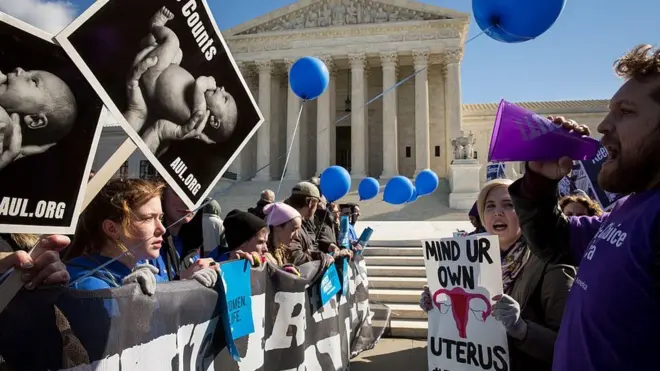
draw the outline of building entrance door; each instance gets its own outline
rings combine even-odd
[[[351,170],[351,126],[337,126],[336,129],[336,156],[335,163],[338,165],[343,167],[350,172]]]

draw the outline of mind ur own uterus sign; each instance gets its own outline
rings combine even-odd
[[[506,331],[502,325],[491,316],[493,302],[490,298],[503,293],[499,244],[497,237],[480,235],[422,241],[427,278],[433,304],[433,308],[428,314],[428,371],[465,371],[482,370],[505,371],[510,370]]]

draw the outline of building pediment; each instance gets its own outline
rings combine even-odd
[[[455,19],[468,19],[469,15],[448,9],[407,0],[300,0],[290,5],[279,9],[273,12],[245,23],[227,31],[228,36],[236,36],[296,30],[357,25],[379,24],[399,22],[444,20]]]

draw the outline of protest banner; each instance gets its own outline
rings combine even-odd
[[[576,162],[570,174],[561,179],[559,187],[559,193],[561,197],[572,194],[576,190],[582,190],[592,199],[598,202],[604,210],[610,209],[621,196],[613,193],[608,192],[600,188],[598,184],[598,175],[603,163],[607,160],[608,154],[606,148],[601,146],[595,158],[591,160],[587,160]]]
[[[102,129],[101,114],[104,104],[62,48],[52,42],[52,36],[19,20],[0,12],[0,43],[2,50],[0,61],[0,198],[0,233],[72,234],[75,229],[85,193],[90,171]]]
[[[427,278],[433,304],[433,308],[428,314],[428,367],[430,371],[462,371],[485,370],[506,371],[510,369],[506,329],[491,316],[492,306],[491,298],[503,293],[503,289],[499,245],[498,237],[481,235],[421,241],[424,250]]]
[[[86,292],[60,288],[47,288],[31,292],[21,291],[0,316],[0,352],[11,371],[74,370],[220,370],[225,371],[344,370],[348,365],[350,357],[373,347],[385,329],[371,324],[389,321],[390,311],[379,312],[381,319],[372,312],[368,297],[368,282],[364,261],[359,257],[350,267],[350,288],[347,296],[336,295],[323,307],[320,303],[320,269],[317,261],[300,266],[303,277],[294,276],[268,264],[250,271],[252,316],[236,315],[233,324],[252,320],[255,332],[235,341],[240,357],[239,363],[233,360],[226,347],[218,292],[201,286],[195,281],[181,281],[159,284],[153,296],[144,296],[136,284],[115,289]],[[116,310],[109,314],[104,301],[114,301]]]
[[[263,122],[263,118],[213,18],[205,0],[141,0],[138,7],[133,0],[100,0],[91,5],[86,11],[59,34],[56,38],[103,100],[111,113],[164,179],[191,209],[199,207],[234,159]],[[155,64],[141,74],[134,74],[135,67],[150,60]],[[129,101],[129,90],[140,94],[144,99],[140,101]],[[141,107],[148,115],[135,114],[135,107]],[[126,88],[126,79],[131,81],[132,90]]]

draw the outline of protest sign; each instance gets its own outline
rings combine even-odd
[[[486,180],[487,182],[495,179],[506,178],[506,174],[505,163],[499,162],[495,163],[491,163],[487,165],[486,176]]]
[[[221,285],[220,305],[222,309],[222,315],[225,338],[229,352],[235,360],[240,360],[238,351],[235,345],[235,340],[254,332],[254,325],[252,319],[251,284],[250,278],[251,274],[250,263],[246,260],[236,260],[221,265],[219,274]]]
[[[139,5],[133,0],[99,0],[55,37],[101,97],[112,114],[165,180],[191,209],[199,207],[234,159],[263,122],[263,118],[213,18],[205,0],[140,0]],[[155,64],[141,74],[134,74],[135,66],[142,66],[150,60]],[[134,95],[126,92],[138,93],[144,100],[134,99]],[[126,87],[126,79],[131,81],[131,90]]]
[[[561,197],[572,194],[576,190],[581,190],[587,194],[590,198],[598,202],[604,210],[610,209],[621,196],[613,193],[608,192],[600,188],[598,184],[598,175],[603,163],[607,160],[608,154],[605,148],[601,147],[594,159],[576,162],[570,174],[560,180],[559,189],[559,193]]]
[[[51,41],[53,36],[0,12],[0,43],[2,50],[0,61],[0,187],[0,233],[49,233],[72,234],[75,230],[92,164],[102,129],[100,121],[103,104],[98,96],[62,48]]]
[[[492,308],[491,298],[503,293],[503,288],[498,237],[492,236],[467,236],[434,240],[423,240],[426,272],[433,305],[433,309],[428,313],[428,365],[430,371],[464,371],[489,370],[504,371],[510,369],[506,330],[502,325],[491,316]]]
[[[218,292],[201,286],[194,280],[158,284],[154,296],[143,295],[137,285],[87,292],[56,288],[20,292],[0,316],[0,353],[12,371],[73,370],[201,370],[245,371],[318,370],[344,370],[348,365],[350,357],[373,347],[385,330],[375,324],[389,321],[390,311],[373,313],[369,302],[365,262],[359,258],[350,264],[350,290],[347,297],[337,295],[322,307],[320,303],[320,279],[319,262],[312,262],[299,267],[305,278],[294,276],[268,264],[250,271],[253,333],[235,341],[241,360],[237,362],[233,360],[226,347]],[[112,300],[117,310],[110,315],[103,304]]]

